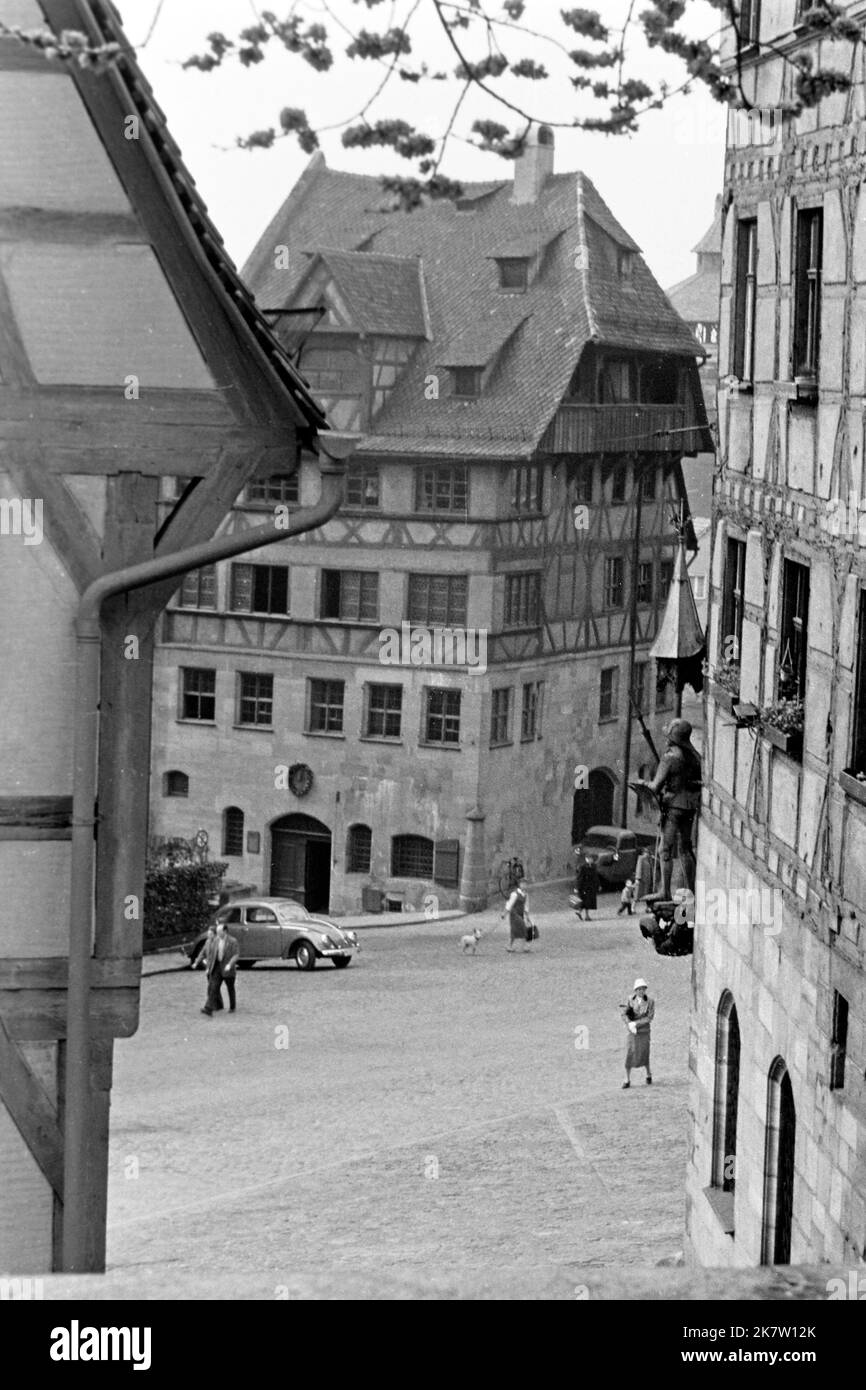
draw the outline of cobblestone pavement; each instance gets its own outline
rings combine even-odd
[[[109,1188],[109,1268],[236,1270],[283,1279],[300,1270],[386,1270],[390,1277],[548,1264],[595,1266],[652,1263],[681,1249],[686,1151],[687,1019],[691,959],[659,958],[640,936],[636,918],[613,918],[616,900],[609,894],[598,923],[578,925],[560,890],[532,902],[542,937],[529,954],[505,954],[506,930],[495,911],[454,922],[364,933],[360,957],[344,972],[323,964],[307,975],[285,966],[261,966],[239,977],[237,1014],[202,1017],[204,976],[185,971],[150,976],[144,983],[139,1035],[117,1044]],[[631,1091],[620,1090],[626,1035],[617,1008],[639,973],[648,979],[656,1002],[652,1088],[635,1072]],[[485,932],[475,957],[460,954],[459,936],[477,923]]]

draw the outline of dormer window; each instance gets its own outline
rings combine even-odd
[[[501,289],[513,291],[526,291],[528,284],[529,258],[525,257],[496,258],[499,274],[499,285]]]
[[[453,368],[454,396],[468,398],[477,398],[481,393],[482,368],[462,366]]]
[[[635,253],[629,250],[618,248],[618,271],[620,279],[630,281],[633,277],[634,270],[636,259]]]

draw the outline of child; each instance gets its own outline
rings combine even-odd
[[[626,910],[628,915],[632,915],[633,904],[636,896],[636,889],[633,880],[628,879],[623,888],[621,894],[621,905],[617,912],[618,917]]]

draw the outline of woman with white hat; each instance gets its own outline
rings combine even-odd
[[[655,1008],[654,1000],[648,996],[648,986],[645,980],[639,977],[635,980],[632,993],[627,1003],[620,1008],[629,1033],[625,1064],[625,1080],[622,1084],[623,1089],[630,1088],[630,1071],[635,1068],[646,1068],[646,1085],[652,1085],[652,1078],[650,1064],[650,1041],[651,1025]]]

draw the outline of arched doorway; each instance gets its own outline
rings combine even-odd
[[[602,769],[594,769],[588,773],[588,787],[575,790],[573,800],[572,825],[572,844],[577,844],[587,829],[594,825],[614,825],[614,811],[615,783],[612,775]]]
[[[782,1058],[777,1056],[770,1070],[768,1081],[764,1178],[764,1201],[761,1264],[790,1264],[796,1128],[796,1115],[790,1076]]]
[[[276,820],[271,827],[271,855],[270,892],[273,896],[294,898],[312,912],[325,912],[329,909],[331,861],[331,832],[323,823],[305,814],[291,814]]]

